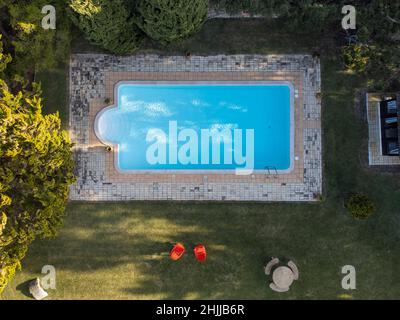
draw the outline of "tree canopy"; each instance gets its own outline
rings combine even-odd
[[[346,66],[350,70],[358,73],[367,75],[370,80],[368,85],[378,90],[400,90],[400,3],[395,1],[387,0],[371,0],[366,4],[360,5],[357,16],[357,29],[355,33],[356,39],[355,43],[350,44],[344,49]]]
[[[133,7],[136,23],[147,36],[162,43],[167,43],[186,38],[198,31],[201,27],[207,17],[208,11],[208,0],[139,0],[134,3]]]
[[[85,36],[89,41],[102,47],[114,53],[121,54],[127,54],[132,53],[138,49],[143,38],[143,34],[138,28],[131,17],[130,12],[126,9],[124,0],[69,0],[70,16],[75,25],[81,29]]]
[[[27,72],[31,72],[54,68],[58,63],[63,62],[67,59],[69,52],[70,37],[69,26],[69,21],[65,15],[65,5],[63,0],[2,0],[0,3],[0,29],[6,43],[13,55],[13,64],[11,68],[15,73],[19,73],[23,75]],[[45,5],[54,5],[57,11],[57,25],[55,30],[48,29],[46,30],[41,26],[44,15],[41,11]]]
[[[11,92],[4,80],[0,78],[0,227],[0,294],[4,289],[7,283],[13,276],[32,241],[38,237],[44,238],[54,236],[61,224],[69,191],[69,186],[74,180],[73,169],[72,146],[67,132],[61,129],[61,122],[58,114],[43,115],[40,94],[40,86],[32,84],[32,90],[22,89],[17,92]],[[10,56],[3,53],[0,46],[0,65],[3,69],[10,60]]]

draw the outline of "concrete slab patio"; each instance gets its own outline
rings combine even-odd
[[[321,104],[320,99],[321,81],[319,60],[307,55],[273,55],[193,56],[189,58],[182,56],[139,55],[126,57],[98,54],[79,54],[71,56],[70,67],[70,133],[74,146],[77,181],[71,188],[70,200],[99,201],[150,200],[214,200],[237,201],[316,201],[322,191],[321,124]],[[249,81],[290,81],[295,87],[295,160],[294,170],[287,174],[255,174],[248,176],[238,176],[231,174],[127,174],[115,170],[113,153],[107,151],[104,145],[95,136],[93,126],[95,116],[101,109],[113,103],[113,92],[115,84],[121,80],[162,81],[178,80],[205,81],[210,80]]]

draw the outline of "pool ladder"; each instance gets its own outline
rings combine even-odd
[[[275,180],[278,176],[278,172],[275,166],[265,166],[264,168],[267,172],[266,177],[267,179],[271,177],[272,174],[274,179],[275,177]]]

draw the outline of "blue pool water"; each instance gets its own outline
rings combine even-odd
[[[132,83],[119,83],[115,90],[117,105],[102,110],[96,117],[95,130],[99,139],[105,143],[118,146],[116,166],[121,171],[175,170],[215,170],[220,171],[247,168],[258,170],[264,170],[266,166],[282,171],[287,171],[292,167],[293,147],[293,131],[292,89],[288,83],[173,83]]]

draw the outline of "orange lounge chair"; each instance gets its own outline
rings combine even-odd
[[[205,262],[207,254],[206,255],[206,250],[204,246],[205,245],[200,244],[195,247],[194,251],[196,259],[200,262]]]
[[[183,255],[185,251],[183,244],[179,243],[176,243],[170,253],[170,258],[175,261],[180,259]]]

